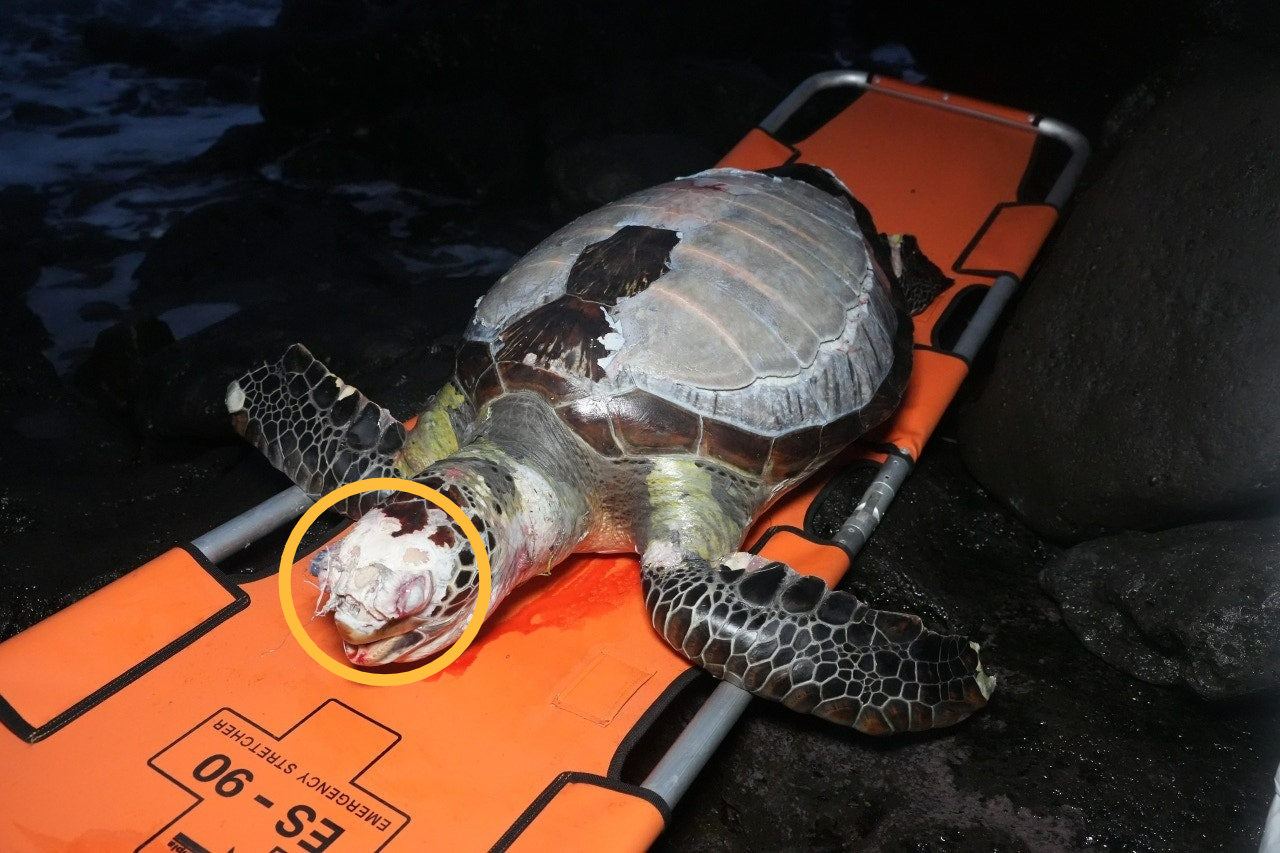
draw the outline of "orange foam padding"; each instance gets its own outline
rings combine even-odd
[[[877,80],[877,87],[867,91],[825,125],[795,145],[801,160],[833,169],[856,197],[869,207],[880,232],[916,234],[923,252],[945,270],[949,270],[997,205],[1015,201],[1038,134],[1030,123],[1014,125],[965,111],[937,108],[942,95],[921,87],[910,87],[911,92],[930,93],[930,97],[904,97],[896,93],[903,85]],[[909,150],[904,144],[902,134],[892,129],[915,126],[926,130],[911,135]],[[887,128],[888,132],[876,133],[874,128]],[[964,102],[972,110],[978,102]]]
[[[876,76],[873,80],[874,86],[881,91],[895,93],[920,102],[928,106],[957,109],[996,118],[1014,125],[1029,125],[1035,122],[1037,118],[1035,114],[1014,108],[990,103],[926,86],[910,83],[891,77]]]
[[[569,781],[543,807],[506,850],[512,853],[626,853],[643,853],[658,837],[665,825],[663,815],[651,801],[613,786],[607,787],[585,781]]]
[[[757,552],[760,556],[788,564],[799,572],[820,577],[830,586],[834,587],[849,568],[850,560],[848,552],[836,544],[807,536],[801,530],[787,528],[774,530]]]
[[[945,353],[918,348],[914,353],[915,363],[901,404],[893,416],[877,433],[881,440],[892,444],[915,460],[919,459],[924,447],[968,373],[968,366],[962,359]]]
[[[635,666],[609,652],[601,650],[589,657],[575,679],[559,691],[552,700],[555,706],[580,716],[598,725],[607,725],[613,720],[640,687],[656,674],[653,670]]]
[[[320,848],[339,828],[345,844],[332,849],[378,850],[394,839],[396,849],[486,850],[550,783],[566,770],[605,775],[622,739],[688,665],[648,625],[633,558],[574,558],[514,592],[464,655],[440,675],[403,687],[367,687],[334,676],[307,657],[283,620],[275,575],[248,583],[251,605],[39,743],[30,744],[0,727],[0,850],[130,849],[163,850],[190,841],[208,850],[292,848],[303,841]],[[39,634],[62,651],[43,682],[62,695],[59,672],[99,657],[120,658],[107,636],[86,644],[82,618],[97,611],[140,622],[173,609],[181,591],[154,585],[150,571],[109,585],[87,611],[77,603]],[[311,634],[336,658],[341,652],[330,619],[309,619],[316,592],[303,559],[293,569],[294,600]],[[13,667],[30,641],[25,634],[0,645],[0,660]],[[0,684],[15,684],[29,669],[0,671]],[[35,702],[23,692],[18,704]]]
[[[33,738],[74,714],[77,707],[96,693],[110,690],[113,683],[131,670],[160,662],[156,658],[176,645],[194,640],[202,624],[244,606],[248,602],[198,563],[187,551],[174,548],[79,602],[74,608],[61,611],[0,645],[0,693],[10,710],[34,730]]]
[[[1045,204],[1011,204],[998,207],[989,219],[980,235],[959,260],[956,265],[959,269],[972,274],[993,276],[1003,273],[1009,273],[1020,279],[1025,275],[1041,246],[1056,222],[1058,214],[1055,207]]]
[[[782,143],[757,127],[748,133],[716,166],[750,170],[763,170],[784,164],[795,154],[794,149]]]

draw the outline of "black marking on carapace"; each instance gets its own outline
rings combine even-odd
[[[568,294],[533,311],[511,324],[500,336],[503,345],[496,355],[498,362],[513,362],[541,368],[561,375],[576,376],[599,382],[606,374],[597,362],[608,353],[599,339],[611,331],[604,309],[600,304]]]
[[[644,290],[654,281],[670,270],[670,253],[680,239],[677,232],[667,229],[628,224],[606,239],[586,246],[576,259],[566,282],[566,293],[612,307],[621,298],[634,296]]]

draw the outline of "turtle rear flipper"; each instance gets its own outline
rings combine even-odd
[[[925,628],[918,617],[874,610],[844,591],[831,591],[820,578],[798,574],[788,565],[742,554],[732,561],[747,567],[736,568],[687,557],[674,566],[643,565],[644,595],[654,626],[674,648],[713,675],[759,696],[869,734],[921,730],[955,724],[986,704],[995,680],[981,671],[977,645],[960,636],[943,636]]]
[[[395,465],[396,455],[405,441],[406,429],[397,419],[326,369],[304,346],[295,343],[275,364],[266,363],[229,384],[226,401],[235,428],[310,497],[316,498],[345,484],[370,477],[398,476]],[[368,492],[340,502],[335,509],[356,519],[390,493]]]

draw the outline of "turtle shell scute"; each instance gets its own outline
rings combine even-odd
[[[616,434],[628,452],[638,455],[656,452],[692,452],[696,450],[701,429],[699,416],[684,408],[644,391],[637,389],[608,399],[607,409]]]

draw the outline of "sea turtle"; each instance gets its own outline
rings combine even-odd
[[[748,525],[769,503],[888,415],[899,401],[911,364],[911,322],[872,227],[860,228],[852,197],[829,173],[809,166],[774,175],[719,168],[642,191],[581,217],[544,241],[510,270],[479,302],[459,350],[455,376],[431,400],[412,431],[328,371],[299,344],[228,386],[227,404],[238,429],[311,496],[372,475],[410,477],[436,489],[459,505],[482,533],[492,562],[492,608],[516,585],[578,551],[639,553],[644,597],[655,628],[673,647],[712,674],[786,706],[875,734],[956,723],[986,702],[994,681],[980,669],[976,643],[928,631],[917,617],[876,611],[816,578],[738,550]],[[317,613],[332,612],[350,660],[365,665],[420,659],[453,644],[471,618],[478,585],[474,554],[458,526],[435,505],[405,493],[381,492],[349,499],[339,508],[358,521],[348,536],[318,552],[310,567],[321,591]]]

